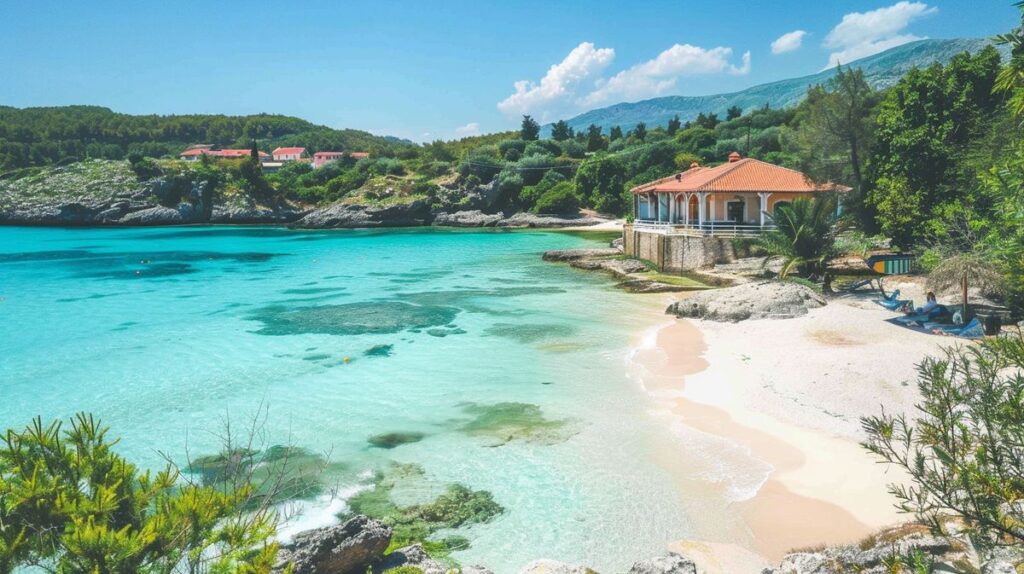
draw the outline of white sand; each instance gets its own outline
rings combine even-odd
[[[634,358],[643,367],[642,382],[658,405],[688,430],[723,439],[718,456],[738,479],[721,487],[736,500],[724,512],[742,520],[742,529],[734,525],[706,527],[699,541],[679,541],[682,546],[699,549],[710,572],[740,571],[735,556],[750,564],[750,556],[760,556],[764,564],[775,562],[790,549],[829,543],[853,542],[880,528],[908,519],[896,511],[886,485],[903,480],[901,473],[880,464],[857,443],[864,438],[858,418],[882,411],[911,413],[918,396],[915,365],[928,355],[939,355],[953,340],[921,333],[885,322],[896,315],[865,299],[847,298],[833,301],[801,318],[730,323],[659,319],[664,327],[649,334]],[[737,546],[753,553],[736,554]],[[709,515],[704,520],[723,520]]]

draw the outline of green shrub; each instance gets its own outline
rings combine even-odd
[[[116,440],[107,439],[109,429],[89,415],[79,414],[71,420],[70,429],[64,430],[59,420],[45,426],[39,418],[21,432],[8,429],[0,446],[0,573],[45,564],[57,572],[93,572],[154,574],[179,571],[246,574],[269,573],[276,559],[277,545],[272,543],[277,517],[270,505],[252,505],[254,492],[251,483],[239,480],[230,488],[213,488],[179,481],[179,472],[171,465],[155,473],[144,471],[115,453]]]
[[[554,157],[561,155],[562,149],[558,143],[552,140],[537,140],[529,143],[523,152],[523,156],[544,155],[548,155]]]
[[[542,194],[537,200],[533,210],[538,213],[544,213],[565,214],[577,212],[580,206],[579,198],[570,182],[565,181],[556,185],[552,188]]]

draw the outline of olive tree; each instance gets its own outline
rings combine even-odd
[[[863,418],[862,424],[868,436],[864,446],[884,461],[902,468],[909,476],[909,484],[891,484],[890,491],[898,501],[898,508],[913,515],[940,533],[945,532],[950,519],[961,522],[974,543],[981,548],[1024,543],[1024,338],[1019,334],[988,340],[976,346],[949,349],[943,357],[926,359],[918,367],[918,383],[922,397],[916,419],[886,414]]]

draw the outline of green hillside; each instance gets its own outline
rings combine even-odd
[[[670,96],[619,104],[586,112],[567,120],[568,124],[577,131],[585,130],[591,123],[606,130],[614,126],[630,128],[643,121],[650,127],[666,125],[670,119],[677,115],[684,121],[692,120],[700,113],[718,113],[721,117],[729,107],[737,106],[746,111],[764,107],[781,108],[796,105],[803,99],[809,86],[823,83],[836,74],[834,68],[811,75],[759,85],[738,92],[703,96]],[[924,67],[936,62],[946,63],[956,54],[966,52],[976,53],[992,42],[987,39],[962,38],[958,39],[927,39],[905,44],[854,62],[850,66],[862,69],[870,85],[878,90],[892,86],[913,67]],[[1004,57],[1009,53],[1004,45],[1000,50]]]
[[[133,115],[117,113],[107,108],[96,106],[74,106],[18,108],[0,105],[0,172],[19,167],[45,165],[63,161],[89,158],[124,159],[131,153],[154,157],[177,154],[190,144],[203,143],[226,147],[249,147],[253,139],[257,140],[261,149],[268,151],[278,146],[303,146],[311,150],[362,151],[377,147],[408,143],[394,138],[376,136],[364,131],[348,129],[337,130],[289,116],[264,114],[241,116],[213,115]]]

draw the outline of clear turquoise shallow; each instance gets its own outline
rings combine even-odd
[[[163,453],[177,461],[218,448],[216,433],[226,415],[239,424],[266,405],[269,443],[295,443],[352,465],[354,473],[337,478],[340,492],[349,492],[389,460],[421,464],[430,478],[487,490],[508,510],[496,520],[463,531],[473,546],[455,557],[466,563],[482,563],[501,573],[514,571],[537,557],[586,563],[602,571],[626,570],[634,560],[659,554],[667,541],[685,538],[692,529],[669,475],[653,461],[668,433],[649,414],[648,396],[627,377],[625,359],[631,343],[650,315],[649,304],[612,288],[607,278],[540,261],[542,250],[601,245],[591,238],[566,233],[429,230],[299,232],[276,228],[196,227],[165,229],[62,229],[0,228],[0,428],[23,426],[38,414],[47,420],[87,410],[101,417],[121,439],[120,451],[146,465],[160,466]],[[502,446],[457,431],[464,403],[490,404],[505,401],[538,404],[549,419],[573,418],[578,433],[557,445],[515,441]],[[389,450],[367,448],[367,436],[391,431],[418,431],[428,435],[423,441]],[[330,332],[332,324],[369,309],[374,332]],[[316,333],[293,328],[310,308],[333,310],[314,320]],[[308,507],[302,519],[313,525],[339,507]],[[367,357],[362,353],[376,345],[394,345],[390,357]],[[419,313],[412,320],[393,309]]]

